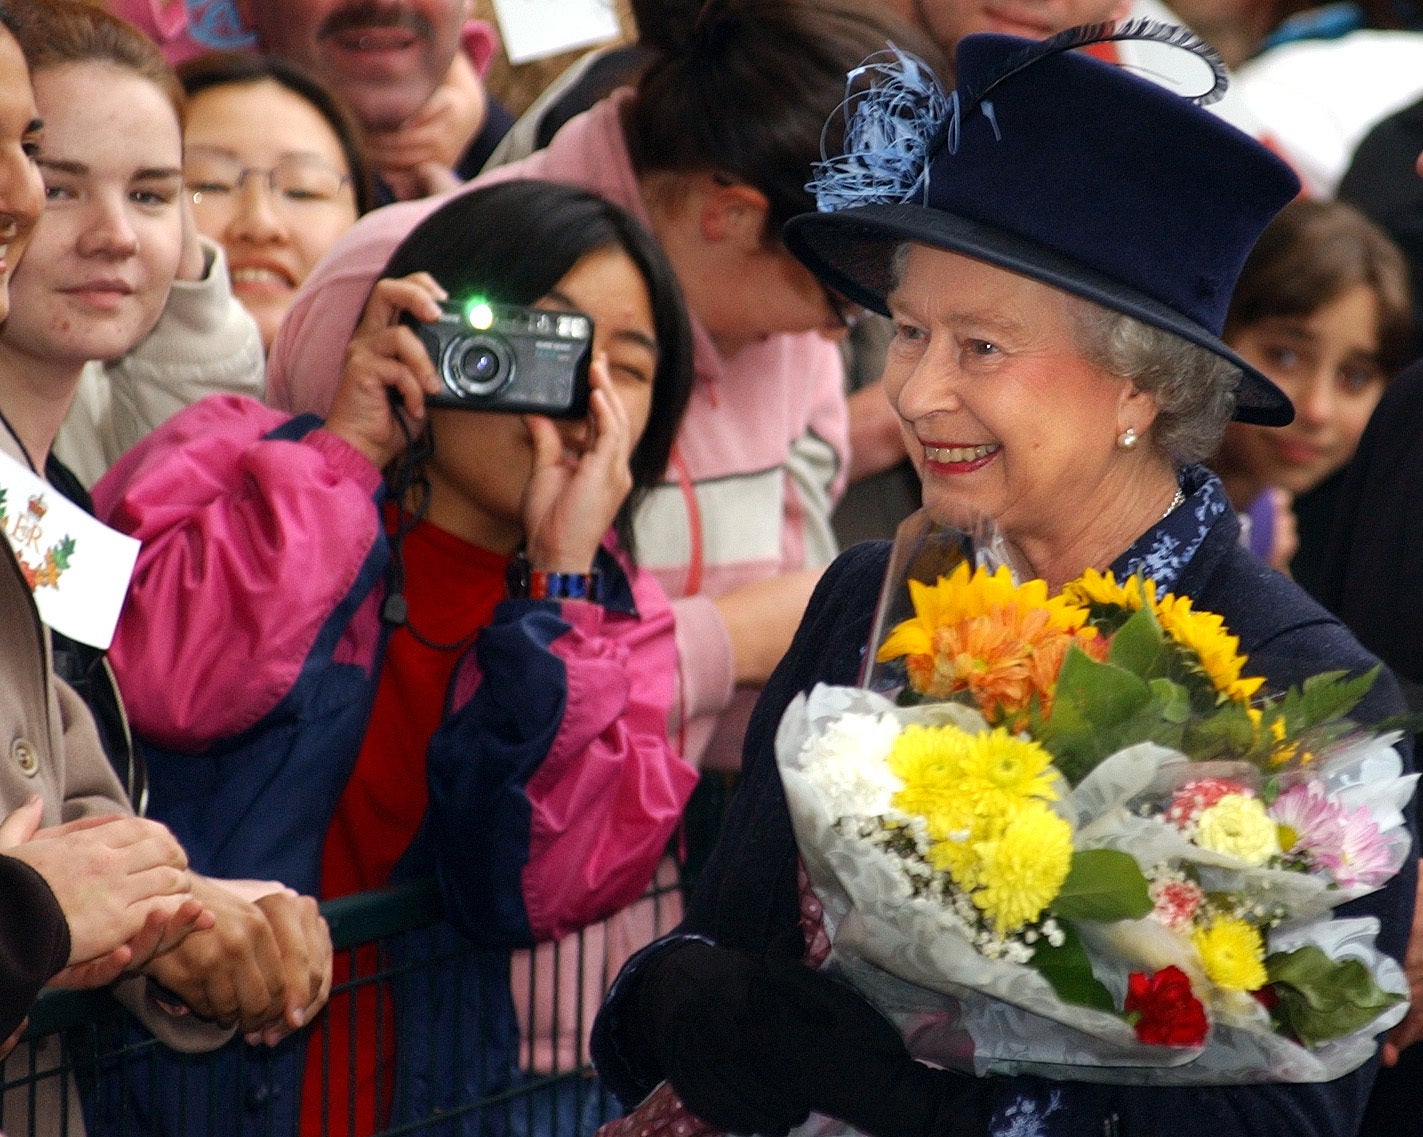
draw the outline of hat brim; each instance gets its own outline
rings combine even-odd
[[[915,242],[963,254],[1040,281],[1175,334],[1223,358],[1241,370],[1233,418],[1241,422],[1280,427],[1294,420],[1293,404],[1275,384],[1228,347],[1216,334],[1166,305],[1078,263],[1003,230],[948,213],[914,204],[879,204],[794,216],[784,227],[786,245],[823,282],[852,301],[888,316],[886,297],[895,284],[894,249],[904,241]]]

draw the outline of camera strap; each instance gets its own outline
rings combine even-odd
[[[388,535],[391,557],[386,572],[387,591],[380,612],[381,621],[393,629],[404,627],[418,643],[434,651],[462,651],[473,642],[478,632],[478,628],[450,643],[437,642],[421,634],[409,621],[409,607],[404,595],[405,575],[403,548],[405,538],[423,520],[429,504],[430,486],[425,470],[425,462],[433,453],[433,425],[427,422],[421,434],[413,435],[404,415],[397,413],[396,417],[406,438],[406,448],[387,470],[387,491],[395,506],[396,520],[394,531]],[[413,510],[406,505],[413,497],[415,504]]]

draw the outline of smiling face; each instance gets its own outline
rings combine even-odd
[[[1282,429],[1230,424],[1223,448],[1226,465],[1248,479],[1253,490],[1276,485],[1297,494],[1307,492],[1343,466],[1353,454],[1387,381],[1378,357],[1380,305],[1372,288],[1358,283],[1305,317],[1268,317],[1233,334],[1230,346],[1276,383],[1295,404],[1296,418]]]
[[[181,194],[181,142],[176,111],[166,95],[146,78],[107,62],[79,62],[49,67],[34,75],[35,99],[45,120],[44,148],[39,162],[47,202],[25,262],[12,281],[15,309],[2,334],[5,346],[39,361],[77,367],[89,360],[114,358],[130,350],[157,323],[178,268],[182,245]]]
[[[502,552],[513,552],[523,540],[523,500],[533,467],[532,439],[521,415],[436,408],[429,411],[436,449],[426,466],[431,486],[429,517],[434,523],[477,544]],[[657,362],[656,333],[648,290],[637,265],[620,249],[604,249],[585,254],[539,303],[542,307],[583,311],[594,319],[594,354],[606,353],[613,385],[627,410],[634,439],[640,439],[648,423]],[[587,446],[587,420],[557,423],[568,450],[577,455]]]
[[[186,184],[195,193],[194,216],[199,231],[224,245],[236,295],[258,322],[265,347],[270,345],[296,291],[319,259],[357,218],[354,189],[348,182],[339,185],[333,197],[322,198],[329,185],[351,174],[337,134],[314,106],[273,79],[208,87],[188,100]],[[226,186],[234,181],[233,169],[254,171],[239,185],[224,193],[203,192],[204,183],[217,176]],[[289,170],[293,179],[285,192],[272,186],[264,171]],[[263,124],[260,132],[250,129],[254,121]],[[321,195],[309,190],[318,185]]]
[[[1108,563],[1156,519],[1173,491],[1169,466],[1147,444],[1127,451],[1116,442],[1128,425],[1145,437],[1156,412],[1149,396],[1091,364],[1076,345],[1074,321],[1077,301],[1050,286],[954,253],[911,244],[900,281],[888,299],[896,330],[884,364],[883,387],[900,420],[907,450],[923,481],[924,505],[942,519],[966,510],[990,516],[1045,577],[1048,563],[1060,557],[1079,559],[1069,577],[1091,564]]]
[[[10,279],[30,239],[43,206],[43,186],[35,160],[41,138],[41,124],[26,63],[16,40],[7,29],[0,27],[0,321],[5,321],[10,309]]]
[[[289,58],[313,71],[343,98],[367,130],[396,129],[424,106],[447,72],[459,48],[461,28],[469,13],[469,0],[247,0],[247,18],[265,50]]]

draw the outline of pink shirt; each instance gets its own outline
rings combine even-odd
[[[730,637],[712,599],[742,584],[829,562],[836,551],[828,517],[843,487],[849,433],[839,348],[817,333],[775,335],[728,358],[718,352],[704,326],[692,315],[696,384],[666,480],[650,494],[634,525],[640,564],[654,574],[672,599],[677,622],[680,697],[673,716],[688,758],[727,767],[739,764],[741,732],[755,692],[735,692]],[[268,359],[269,402],[286,410],[325,413],[339,378],[344,349],[375,280],[400,240],[447,198],[437,197],[390,205],[367,215],[345,234],[305,281],[279,332]],[[622,133],[619,109],[630,93],[623,90],[568,123],[545,150],[476,178],[474,186],[519,178],[544,178],[590,188],[649,222]]]

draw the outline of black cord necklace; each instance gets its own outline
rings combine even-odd
[[[416,641],[430,650],[445,652],[461,652],[473,643],[478,634],[477,628],[454,641],[443,643],[426,637],[410,621],[408,603],[404,595],[405,573],[403,550],[404,540],[424,518],[429,506],[430,484],[424,465],[433,452],[433,427],[429,423],[419,436],[413,436],[404,416],[397,412],[396,416],[406,440],[406,449],[387,473],[387,486],[396,508],[396,525],[389,537],[391,559],[386,573],[387,593],[381,608],[381,620],[393,629],[404,627]],[[406,505],[413,497],[415,503],[413,511]]]
[[[6,415],[0,410],[0,421],[15,443],[30,471],[38,477],[43,477],[36,468],[27,448],[21,439],[19,435]]]

